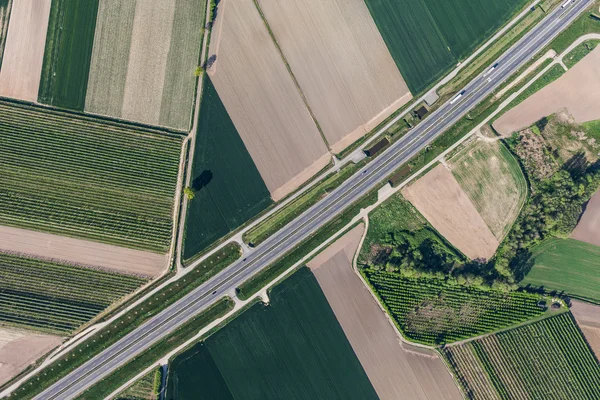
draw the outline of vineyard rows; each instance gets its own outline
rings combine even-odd
[[[83,268],[5,254],[0,254],[0,322],[59,333],[69,333],[95,316],[111,304],[136,289],[146,281],[141,278],[121,275]]]
[[[169,245],[172,226],[173,197],[175,193],[181,147],[181,137],[161,131],[90,117],[85,117],[12,102],[0,101],[0,132],[2,136],[0,150],[0,224],[8,225],[91,239],[124,246],[165,253]]]
[[[405,336],[414,341],[427,344],[442,344],[465,339],[511,326],[542,314],[544,310],[537,306],[540,296],[521,292],[506,292],[469,287],[429,278],[409,278],[398,274],[379,271],[365,270],[366,277]]]
[[[564,313],[537,322],[460,345],[445,347],[444,354],[454,369],[469,398],[476,399],[500,398],[505,399],[600,399],[600,365],[583,337],[570,313]]]

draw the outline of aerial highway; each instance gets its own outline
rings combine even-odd
[[[165,336],[233,290],[245,281],[291,250],[366,194],[383,183],[387,176],[423,149],[431,142],[464,116],[520,67],[545,46],[589,6],[593,0],[576,0],[555,9],[488,68],[465,87],[452,99],[444,104],[426,119],[321,201],[251,251],[244,254],[244,258],[236,262],[157,315],[38,395],[34,399],[72,399]]]

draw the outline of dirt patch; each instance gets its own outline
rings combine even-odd
[[[0,226],[0,251],[19,254],[65,262],[78,265],[109,270],[129,274],[151,277],[157,276],[165,270],[168,262],[167,255],[163,255],[94,242],[5,226]]]
[[[569,110],[577,123],[581,123],[600,119],[600,67],[600,47],[598,47],[558,79],[545,87],[503,115],[493,124],[495,129],[503,136],[509,136],[513,133],[531,125],[542,118],[555,113],[565,108]]]
[[[7,97],[30,101],[37,101],[44,53],[51,0],[20,0],[13,3],[0,73],[0,95]]]
[[[476,208],[450,171],[442,165],[438,165],[415,183],[402,189],[402,193],[423,215],[437,231],[441,234],[451,243],[468,257],[472,259],[482,258],[487,259],[491,258],[497,249],[499,242],[478,212]]]
[[[34,362],[54,348],[61,344],[62,341],[61,337],[35,333],[28,331],[2,327],[0,330],[0,385],[2,385],[18,374],[30,364]]]
[[[572,233],[571,237],[578,240],[595,245],[600,246],[600,190],[594,194],[586,206],[585,211],[575,229]]]
[[[571,310],[588,343],[596,355],[596,357],[600,359],[600,306],[573,300],[572,303]]]
[[[352,268],[352,260],[365,227],[360,225],[345,235],[308,263],[364,369],[380,399],[462,399],[461,394],[437,353],[401,342],[395,329],[372,295]]]
[[[328,150],[295,85],[252,0],[224,0],[219,3],[208,56],[215,60],[207,71],[238,132],[245,144],[274,200],[279,199],[290,193],[313,174],[325,167],[329,161]]]
[[[334,153],[339,152],[366,133],[411,99],[411,95],[376,26],[363,0],[336,0],[330,1],[308,0],[285,2],[278,0],[259,0],[261,8],[306,98]]]
[[[558,169],[559,165],[553,156],[553,149],[541,134],[534,133],[532,129],[525,129],[519,133],[519,142],[515,149],[517,154],[524,164],[527,170],[531,172],[537,179],[543,179],[548,177],[555,173]]]

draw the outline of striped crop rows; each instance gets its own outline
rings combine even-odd
[[[60,333],[69,333],[95,316],[111,304],[137,288],[146,281],[141,278],[121,275],[83,268],[5,254],[0,254],[0,322]]]
[[[76,116],[66,113],[0,100],[0,224],[15,226],[84,238],[130,247],[159,252],[165,252],[169,244],[172,225],[173,198],[176,187],[181,145],[181,137],[163,132],[91,117]]]
[[[454,369],[469,398],[476,399],[498,398],[503,399],[567,399],[571,400],[600,398],[600,365],[583,337],[570,313],[565,313],[547,319],[460,345],[446,347],[444,351],[446,357]]]
[[[498,330],[542,314],[543,310],[537,307],[538,295],[519,292],[506,292],[469,287],[429,278],[408,278],[394,273],[366,270],[366,276],[390,314],[395,319],[405,336],[414,341],[429,344],[443,344],[476,336],[481,334]]]

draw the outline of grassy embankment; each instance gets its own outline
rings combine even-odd
[[[592,52],[595,48],[600,42],[600,40],[596,39],[592,39],[584,42],[580,44],[576,47],[569,53],[563,57],[563,62],[569,69],[582,59],[587,55]]]

